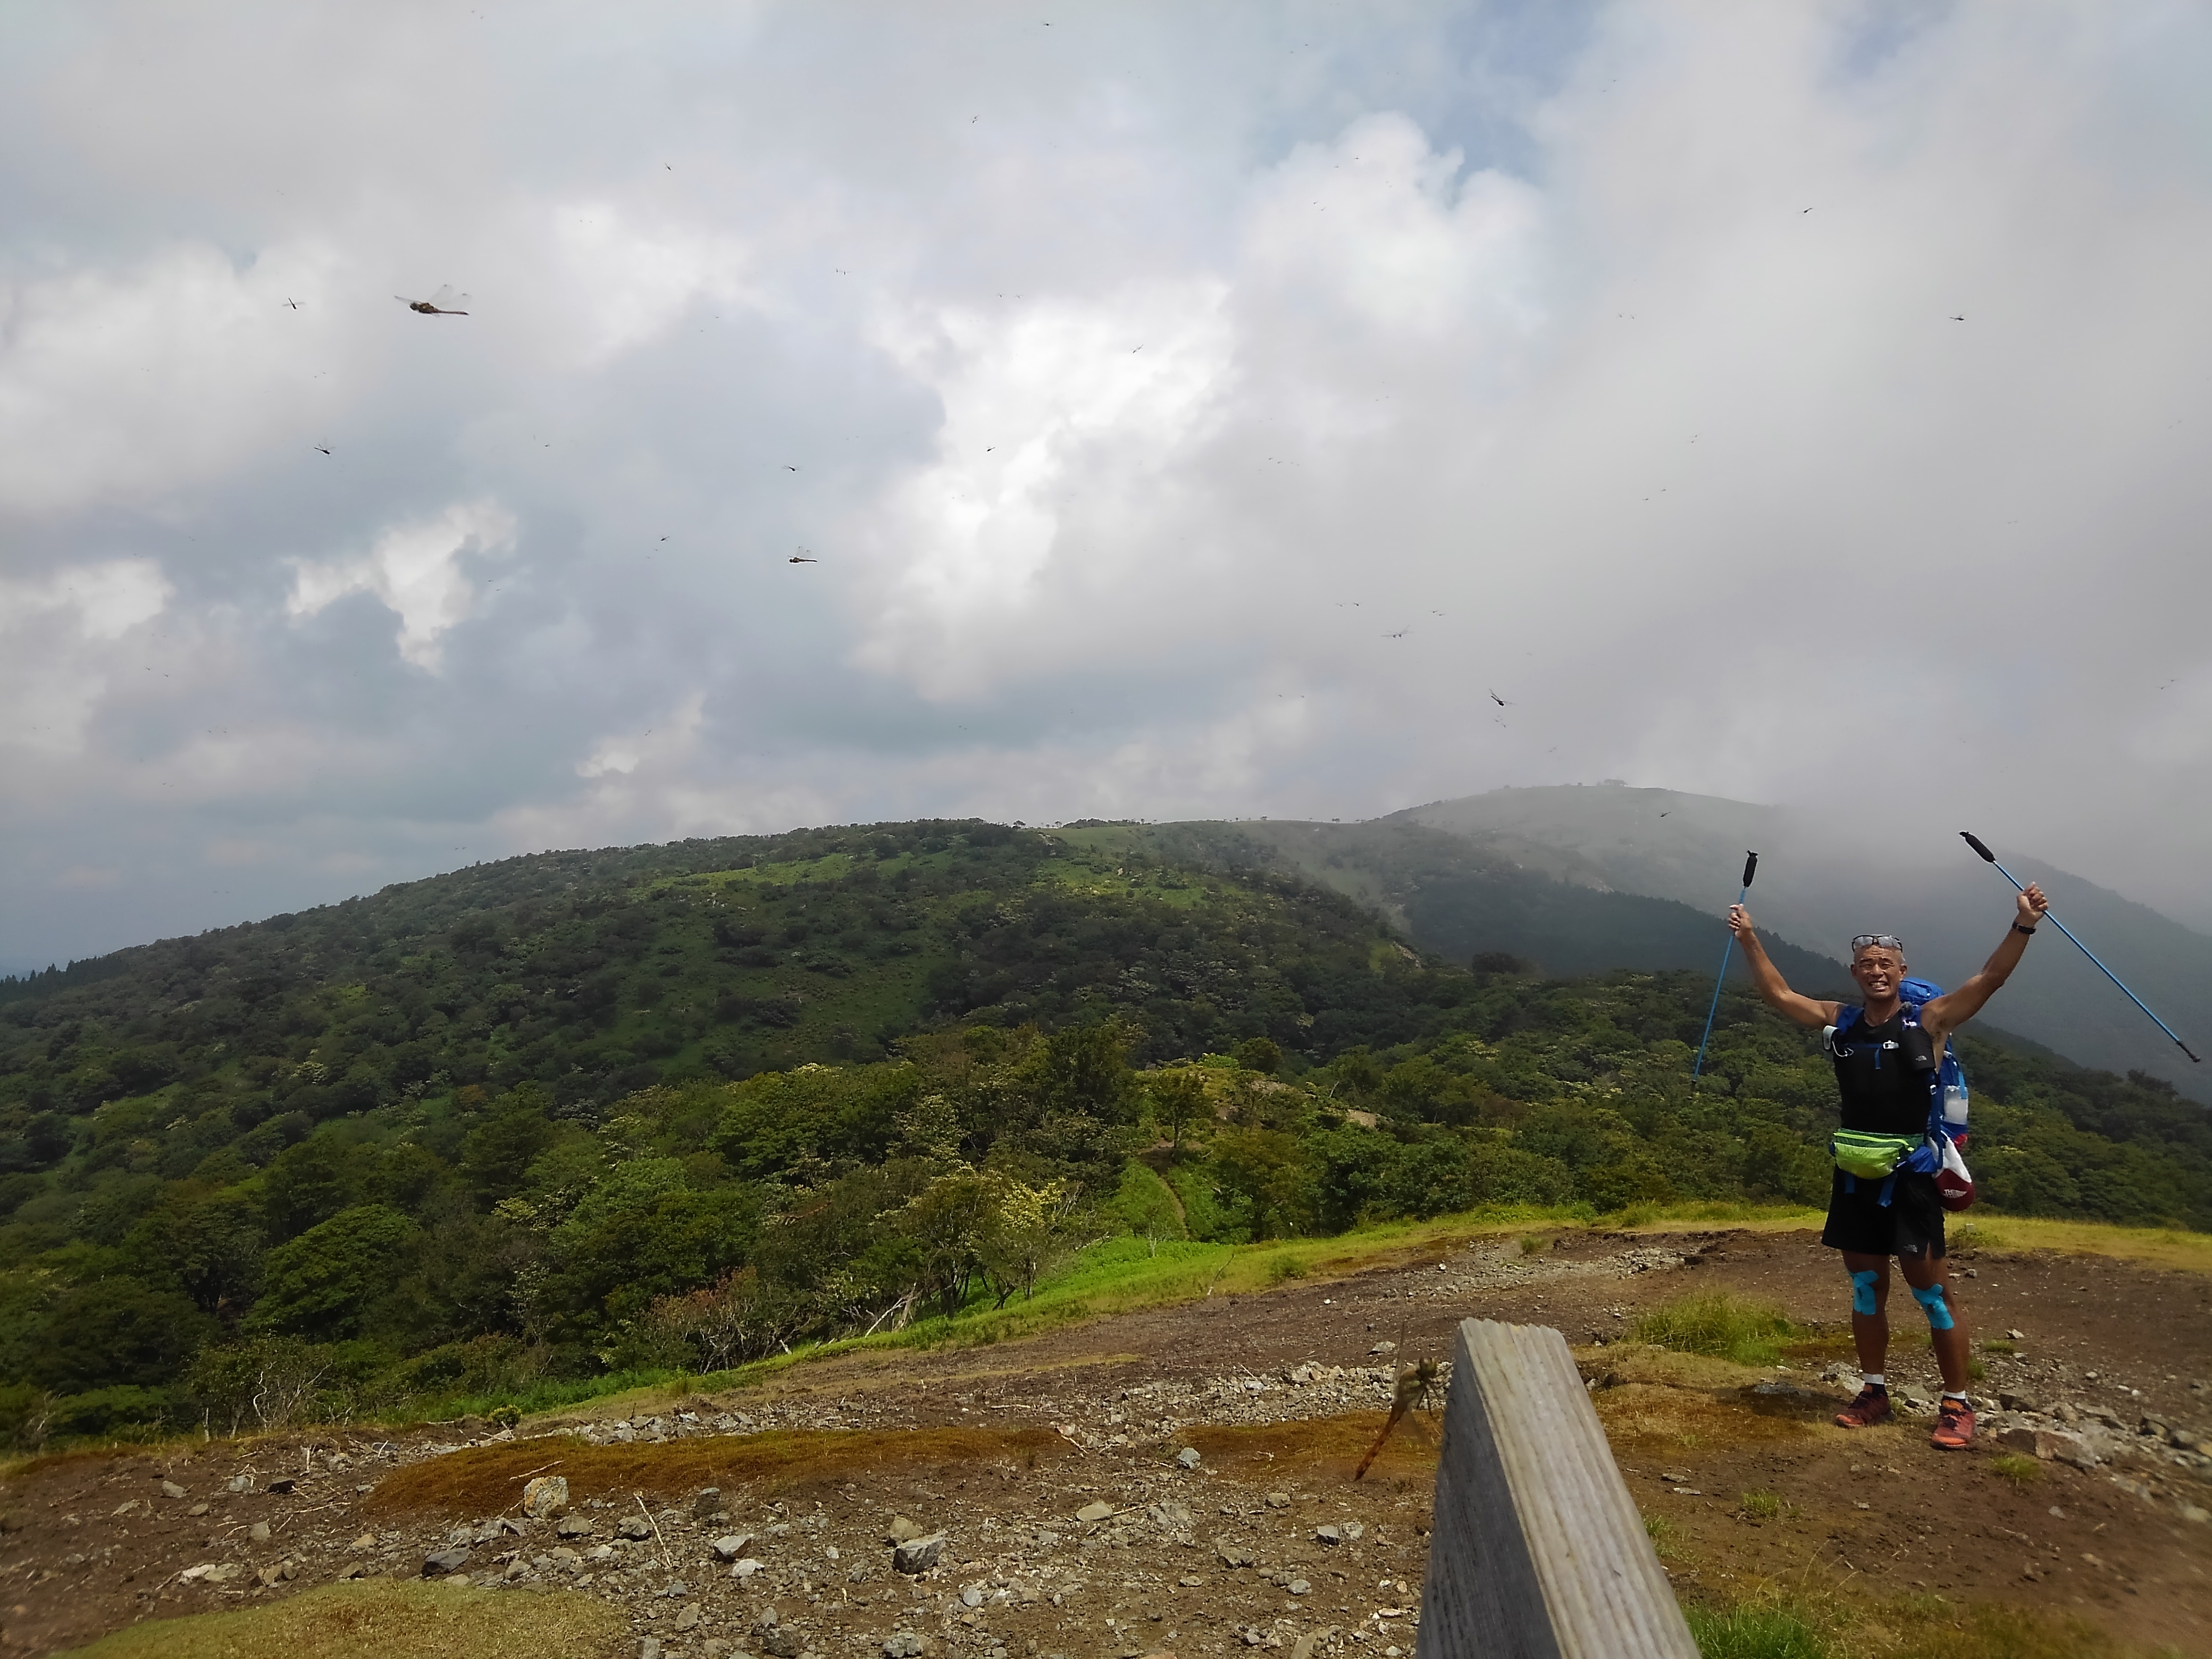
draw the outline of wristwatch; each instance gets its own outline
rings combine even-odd
[[[2036,931],[2035,927],[2024,926],[2015,921],[2013,925],[2013,932],[2028,937],[2033,937]]]

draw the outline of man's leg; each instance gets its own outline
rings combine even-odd
[[[1970,1346],[1968,1330],[1952,1296],[1944,1261],[1921,1255],[1899,1256],[1899,1268],[1929,1322],[1932,1346],[1947,1391],[1962,1395],[1967,1389]]]
[[[1975,1416],[1966,1392],[1968,1377],[1969,1340],[1963,1320],[1951,1304],[1943,1261],[1922,1253],[1899,1256],[1899,1267],[1929,1323],[1932,1346],[1944,1381],[1944,1392],[1930,1443],[1940,1449],[1958,1449],[1971,1444],[1976,1430]]]
[[[1885,1301],[1888,1282],[1887,1257],[1844,1251],[1842,1262],[1850,1278],[1853,1335],[1861,1368],[1867,1380],[1859,1395],[1834,1419],[1839,1426],[1862,1429],[1889,1419],[1892,1409],[1886,1392],[1884,1370],[1888,1334]]]
[[[1861,1371],[1879,1376],[1885,1372],[1888,1332],[1885,1303],[1888,1288],[1888,1257],[1843,1252],[1843,1264],[1850,1276],[1852,1306],[1851,1326]]]

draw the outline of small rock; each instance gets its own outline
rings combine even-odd
[[[895,1515],[889,1527],[885,1538],[886,1544],[896,1545],[923,1535],[923,1529],[905,1515]]]
[[[556,1535],[565,1539],[574,1539],[590,1535],[594,1529],[594,1522],[590,1517],[579,1514],[570,1514],[562,1517],[556,1528]]]
[[[961,1600],[963,1606],[971,1609],[981,1607],[984,1598],[983,1590],[978,1586],[970,1585],[963,1589]]]
[[[2197,1505],[2185,1503],[2178,1505],[2179,1516],[2185,1521],[2202,1524],[2212,1521],[2212,1511]]]
[[[161,1490],[163,1496],[172,1499],[180,1499],[187,1495],[185,1488],[170,1480],[165,1480],[161,1483]]]
[[[793,1627],[780,1626],[762,1634],[760,1639],[763,1650],[773,1659],[798,1659],[804,1644],[800,1632]]]
[[[2022,1413],[2034,1413],[2039,1411],[2041,1407],[2036,1396],[2022,1391],[2001,1391],[1999,1397],[2000,1405],[2003,1410]]]
[[[528,1480],[523,1490],[523,1508],[525,1514],[534,1519],[548,1519],[566,1507],[569,1501],[569,1491],[567,1480],[562,1476],[539,1476]]]
[[[936,1565],[942,1555],[947,1535],[941,1532],[925,1537],[910,1539],[895,1547],[892,1564],[897,1571],[912,1576],[920,1574]]]
[[[1289,1594],[1293,1596],[1304,1596],[1310,1593],[1311,1587],[1309,1582],[1302,1577],[1292,1580],[1286,1587]]]
[[[738,1560],[732,1565],[730,1577],[742,1581],[763,1570],[765,1564],[755,1559],[745,1558]]]
[[[1398,1345],[1394,1341],[1385,1340],[1378,1342],[1371,1346],[1370,1352],[1370,1355],[1386,1355],[1394,1354],[1397,1350]]]
[[[1298,1638],[1291,1650],[1291,1659],[1312,1659],[1319,1638],[1319,1632],[1309,1632]]]
[[[264,1489],[268,1493],[275,1495],[289,1495],[295,1490],[295,1481],[289,1478],[284,1478],[270,1481]]]
[[[1186,1470],[1195,1470],[1202,1462],[1201,1455],[1195,1448],[1185,1447],[1176,1454],[1176,1462]]]
[[[653,1529],[649,1521],[642,1516],[628,1516],[618,1523],[617,1529],[617,1536],[635,1541],[641,1541],[653,1537]]]
[[[1358,1541],[1364,1536],[1364,1524],[1357,1522],[1348,1522],[1343,1524],[1343,1534],[1346,1541]]]
[[[742,1557],[752,1540],[751,1534],[737,1533],[725,1535],[714,1540],[710,1547],[717,1557],[723,1561],[733,1561]]]
[[[377,1546],[379,1541],[375,1534],[372,1532],[363,1534],[353,1540],[349,1547],[356,1551],[374,1550]]]
[[[1087,1504],[1076,1512],[1076,1519],[1087,1523],[1105,1520],[1115,1513],[1115,1505],[1102,1500]]]
[[[270,1528],[266,1521],[256,1521],[249,1529],[249,1538],[253,1543],[261,1544],[269,1541],[270,1535]]]
[[[702,1490],[693,1500],[692,1511],[695,1519],[708,1520],[725,1511],[720,1488],[709,1487]]]
[[[910,1630],[900,1630],[895,1632],[882,1643],[882,1652],[886,1659],[914,1659],[927,1652],[930,1644],[927,1638]]]
[[[250,1476],[240,1475],[234,1477],[227,1483],[226,1490],[234,1494],[241,1494],[252,1490],[252,1481]]]
[[[2008,1329],[2006,1333],[2007,1337],[2011,1340],[2019,1341],[2026,1340],[2023,1332],[2018,1329]]]
[[[1325,1545],[1333,1546],[1341,1543],[1343,1535],[1340,1528],[1334,1523],[1326,1523],[1316,1528],[1315,1535],[1316,1540]]]
[[[188,1516],[196,1518],[208,1514],[211,1506],[204,1501],[193,1504],[187,1511]]]
[[[421,1577],[432,1577],[457,1572],[470,1559],[471,1553],[467,1547],[453,1547],[429,1553],[424,1559]]]
[[[1252,1565],[1255,1554],[1249,1547],[1226,1539],[1216,1540],[1217,1555],[1225,1565],[1234,1568]]]
[[[1279,1509],[1286,1507],[1292,1502],[1289,1494],[1280,1492],[1269,1492],[1265,1498],[1268,1507]]]
[[[661,1659],[662,1645],[659,1638],[649,1637],[641,1638],[639,1659]]]

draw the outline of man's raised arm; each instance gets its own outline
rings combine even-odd
[[[1973,1017],[2009,976],[2024,955],[2027,940],[2047,911],[2050,904],[2039,884],[2031,883],[2016,896],[2014,923],[1980,971],[1947,994],[1930,1000],[1921,1012],[1921,1024],[1939,1042]]]
[[[1838,1003],[1815,1000],[1792,991],[1765,951],[1746,908],[1741,904],[1731,906],[1727,919],[1762,999],[1778,1012],[1800,1024],[1821,1027],[1834,1023],[1841,1006]]]

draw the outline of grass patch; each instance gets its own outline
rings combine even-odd
[[[716,1486],[726,1491],[750,1483],[771,1490],[900,1468],[985,1465],[1025,1471],[1074,1450],[1068,1442],[1049,1431],[955,1427],[900,1431],[835,1431],[700,1437],[665,1443],[598,1445],[558,1436],[476,1446],[404,1467],[380,1481],[361,1506],[365,1513],[430,1512],[458,1516],[496,1516],[519,1504],[525,1481],[534,1474],[558,1474],[568,1481],[572,1504],[594,1498],[625,1498],[634,1492],[675,1495]]]
[[[1518,1240],[1519,1253],[1524,1257],[1535,1255],[1545,1252],[1553,1248],[1553,1241],[1550,1236],[1535,1234],[1524,1234]]]
[[[1689,1451],[1710,1441],[1724,1444],[1795,1438],[1808,1432],[1808,1419],[1753,1411],[1742,1405],[1700,1390],[1671,1386],[1631,1383],[1598,1391],[1593,1401],[1609,1440],[1615,1445],[1641,1442]]]
[[[1829,1659],[1834,1650],[1814,1626],[1784,1607],[1741,1607],[1723,1613],[1692,1606],[1684,1610],[1703,1659]]]
[[[1990,1458],[1988,1466],[1992,1472],[2016,1486],[2024,1486],[2040,1479],[2042,1472],[2040,1462],[2033,1456],[2009,1451]]]
[[[76,1659],[296,1659],[301,1653],[377,1654],[383,1659],[505,1659],[518,1654],[559,1654],[581,1659],[611,1659],[636,1648],[623,1613],[591,1596],[566,1589],[526,1595],[374,1580],[359,1583],[326,1586],[252,1608],[143,1621],[75,1650]]]
[[[1307,1268],[1293,1256],[1281,1254],[1272,1260],[1267,1267],[1267,1279],[1271,1285],[1305,1279]]]
[[[1672,1521],[1666,1516],[1656,1515],[1646,1515],[1642,1517],[1645,1530],[1654,1547],[1655,1553],[1662,1561],[1680,1560],[1682,1557],[1679,1530]]]
[[[1904,1641],[1893,1650],[1894,1659],[2107,1659],[2124,1651],[2112,1638],[2080,1618],[2052,1611],[1979,1603],[1963,1608],[1942,1603],[1935,1607],[1893,1609],[1904,1628]]]
[[[1632,1330],[1636,1340],[1677,1351],[1707,1355],[1751,1366],[1772,1365],[1779,1357],[1784,1340],[1792,1335],[1792,1327],[1778,1305],[1717,1291],[1684,1297],[1662,1306],[1640,1318]]]
[[[1749,1520],[1763,1522],[1779,1519],[1784,1511],[1784,1504],[1777,1495],[1770,1492],[1745,1492],[1740,1495],[1739,1512]]]
[[[2005,1252],[2049,1250],[2064,1254],[2098,1255],[2170,1269],[2212,1274],[2212,1235],[2172,1228],[2130,1228],[2092,1222],[1996,1215],[1973,1222],[1972,1240],[1962,1238],[1963,1228],[1951,1233],[1952,1248]]]

